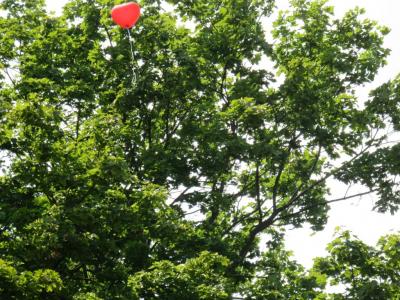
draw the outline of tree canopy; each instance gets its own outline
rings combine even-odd
[[[357,195],[376,194],[375,210],[394,213],[399,209],[400,144],[390,140],[400,130],[400,76],[371,91],[368,99],[357,99],[355,88],[372,81],[390,52],[382,43],[389,29],[363,17],[364,9],[356,8],[337,18],[332,7],[322,0],[291,0],[291,10],[280,12],[271,29],[262,25],[275,9],[274,0],[141,0],[142,16],[132,31],[134,66],[126,33],[111,22],[110,9],[121,0],[70,0],[60,16],[48,14],[44,0],[0,0],[0,43],[0,297],[8,299],[397,299],[400,295],[400,235],[394,234],[382,238],[376,248],[366,245],[348,232],[338,232],[337,238],[328,246],[329,256],[316,259],[313,268],[306,270],[284,249],[284,227],[310,224],[314,230],[322,230],[328,218],[330,204],[357,196],[331,199],[327,179],[335,179],[346,184],[360,183],[366,190]],[[343,285],[343,293],[329,293],[329,285]],[[137,83],[132,87],[132,66],[137,70]],[[264,61],[272,61],[274,69],[263,68]]]

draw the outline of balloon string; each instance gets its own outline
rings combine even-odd
[[[131,30],[127,29],[129,41],[130,46],[131,58],[132,75],[132,79],[131,83],[133,88],[136,87],[137,80],[137,76],[135,70],[135,62],[133,50],[133,39],[131,36],[130,31]]]

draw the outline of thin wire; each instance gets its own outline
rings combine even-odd
[[[133,88],[135,88],[137,83],[137,77],[135,67],[135,62],[133,50],[133,40],[131,36],[129,28],[127,29],[129,41],[130,46],[131,58],[132,76],[132,78],[131,83]]]

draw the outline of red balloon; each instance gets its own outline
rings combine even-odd
[[[128,2],[130,3],[127,3],[115,6],[111,11],[111,14],[112,18],[116,24],[120,25],[122,28],[127,29],[133,27],[138,20],[140,16],[140,6],[136,3],[132,2]]]

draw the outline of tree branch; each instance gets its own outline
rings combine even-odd
[[[255,180],[256,188],[256,197],[257,207],[259,215],[259,219],[261,223],[261,220],[262,222],[263,216],[261,205],[260,194],[260,184],[259,167],[259,161],[257,161],[256,170],[256,176]]]
[[[78,140],[80,128],[81,114],[81,102],[79,100],[78,104],[77,117],[76,123],[75,130],[76,143]]]
[[[280,207],[277,207],[267,219],[260,223],[251,230],[242,248],[239,253],[239,261],[233,264],[233,267],[235,267],[242,261],[243,261],[247,254],[250,250],[253,242],[257,234],[261,232],[270,226],[276,221],[275,217],[281,212],[288,208],[298,199],[315,187],[324,182],[329,178],[344,168],[352,162],[358,158],[368,150],[373,145],[369,145],[363,149],[356,155],[348,161],[344,163],[339,167],[333,170],[309,186],[297,195],[293,195],[291,199],[288,202],[288,203]],[[329,201],[340,201],[341,200],[334,199]],[[373,139],[377,136],[375,135]]]
[[[182,200],[185,195],[185,194],[188,190],[192,188],[192,186],[187,187],[184,191],[181,192],[179,196],[172,201],[169,206],[171,207],[178,202]]]
[[[287,208],[291,205],[297,200],[308,192],[315,187],[324,182],[328,179],[347,166],[362,155],[363,154],[370,148],[373,146],[369,145],[363,149],[357,154],[348,161],[344,163],[339,167],[334,169],[330,172],[326,173],[327,174],[306,188],[301,192],[298,195],[294,194],[288,202],[288,203],[283,206],[285,209]],[[374,137],[372,140],[376,137],[376,133]]]
[[[363,192],[362,192],[348,196],[343,197],[325,201],[324,203],[318,203],[304,207],[298,211],[281,217],[276,218],[275,221],[282,220],[284,220],[288,218],[293,217],[310,209],[321,206],[350,199],[352,198],[361,197],[368,194],[378,191],[378,189],[377,188],[369,191]]]
[[[297,188],[296,189],[292,196],[292,197],[298,193],[304,186],[306,181],[309,181],[311,177],[314,172],[320,158],[322,147],[320,144],[318,147],[318,151],[316,157],[310,170],[308,174],[307,175],[307,180],[303,181],[299,187]]]
[[[279,207],[277,210],[273,211],[271,215],[265,220],[254,227],[250,232],[242,247],[242,248],[239,253],[239,261],[238,261],[232,265],[235,267],[243,261],[247,254],[250,250],[253,242],[259,232],[261,232],[270,226],[275,222],[275,218],[279,213],[281,210]]]
[[[15,87],[16,89],[16,85],[15,81],[9,73],[7,68],[5,68],[3,69],[5,74],[6,74],[11,83],[14,89]]]
[[[281,163],[279,167],[278,173],[275,179],[273,190],[272,200],[273,204],[273,211],[276,211],[277,206],[276,204],[276,200],[279,186],[280,178],[285,167],[285,163],[288,156],[289,158],[290,152],[290,146],[289,148],[289,152],[286,158],[281,161]]]
[[[111,47],[113,48],[114,47],[112,41],[111,36],[108,29],[106,25],[103,24],[103,28],[104,28],[109,42]]]

